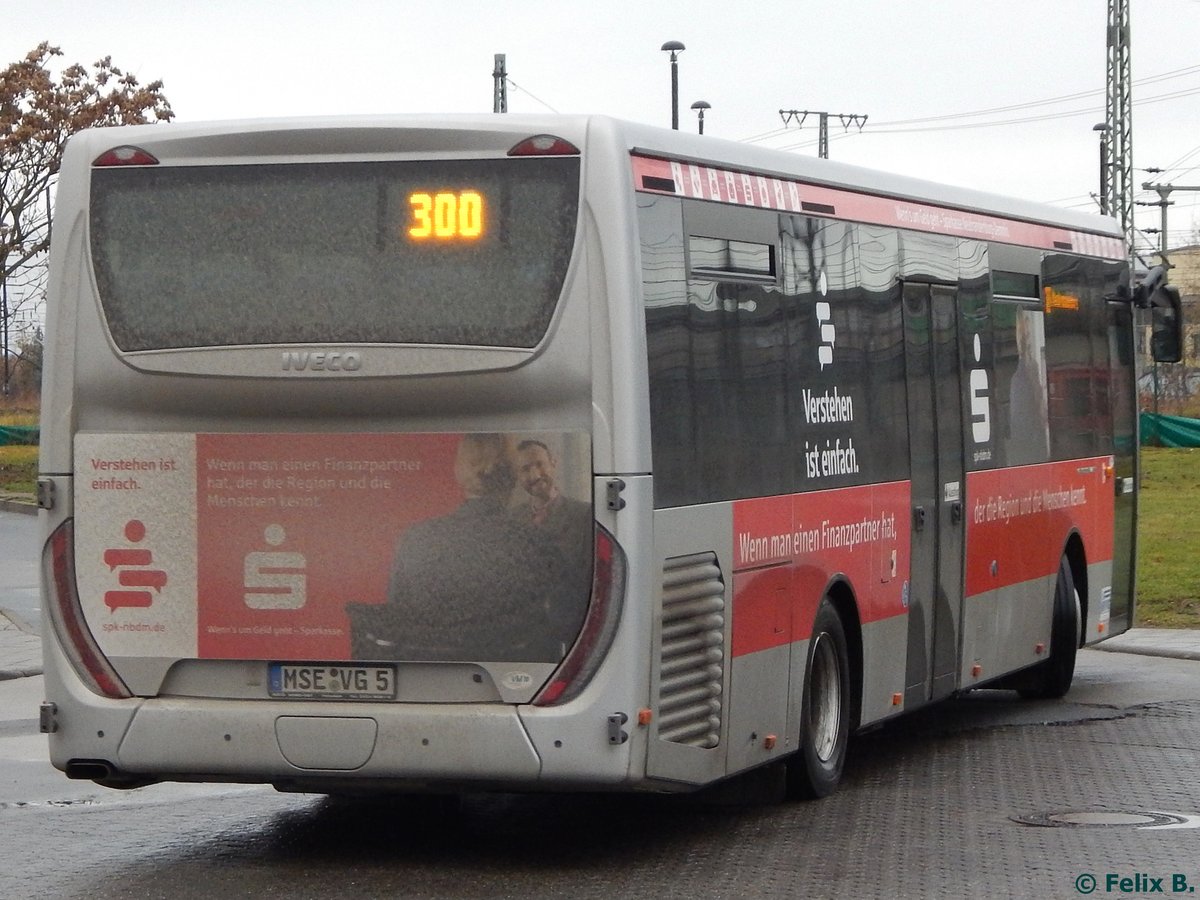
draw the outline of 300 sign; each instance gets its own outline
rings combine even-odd
[[[474,239],[480,237],[484,230],[484,202],[481,194],[473,189],[459,193],[441,192],[434,194],[416,191],[408,196],[412,215],[408,232],[411,238],[418,240],[433,239],[437,240]]]

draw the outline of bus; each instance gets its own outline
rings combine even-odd
[[[1136,278],[1113,220],[770,150],[600,117],[491,115],[288,119],[86,130],[69,141],[57,194],[50,277],[40,471],[46,693],[40,716],[54,767],[116,789],[163,781],[259,783],[304,792],[693,791],[758,771],[795,797],[834,791],[853,732],[980,686],[1057,698],[1069,690],[1077,649],[1123,631],[1132,623],[1137,492],[1135,309],[1150,309],[1157,358],[1179,357],[1179,302],[1160,269]]]

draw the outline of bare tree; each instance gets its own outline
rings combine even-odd
[[[0,70],[0,325],[4,370],[0,389],[7,394],[10,377],[10,335],[17,331],[25,340],[40,321],[37,311],[44,299],[53,194],[67,137],[92,126],[168,122],[174,115],[158,81],[142,86],[135,77],[114,66],[108,56],[87,67],[77,63],[67,66],[55,77],[48,64],[62,52],[44,41],[19,61]]]

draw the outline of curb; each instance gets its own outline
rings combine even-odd
[[[1111,641],[1107,641],[1089,648],[1112,653],[1122,653],[1163,658],[1170,658],[1200,661],[1200,651],[1195,651],[1165,647],[1161,645],[1146,647],[1127,644],[1115,644]]]
[[[33,495],[25,494],[5,494],[0,497],[0,511],[37,515],[38,511],[37,501]]]
[[[43,670],[41,666],[34,666],[36,667],[22,668],[0,669],[0,681],[13,680],[26,677],[39,676],[43,674]]]

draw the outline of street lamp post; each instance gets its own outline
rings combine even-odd
[[[672,128],[678,131],[679,125],[678,80],[678,53],[686,49],[683,43],[676,41],[668,41],[662,45],[661,50],[670,53],[670,57],[672,92]]]
[[[698,133],[703,136],[704,130],[704,122],[705,110],[710,109],[711,105],[707,102],[703,100],[698,100],[691,104],[691,109],[696,111],[698,116]]]

